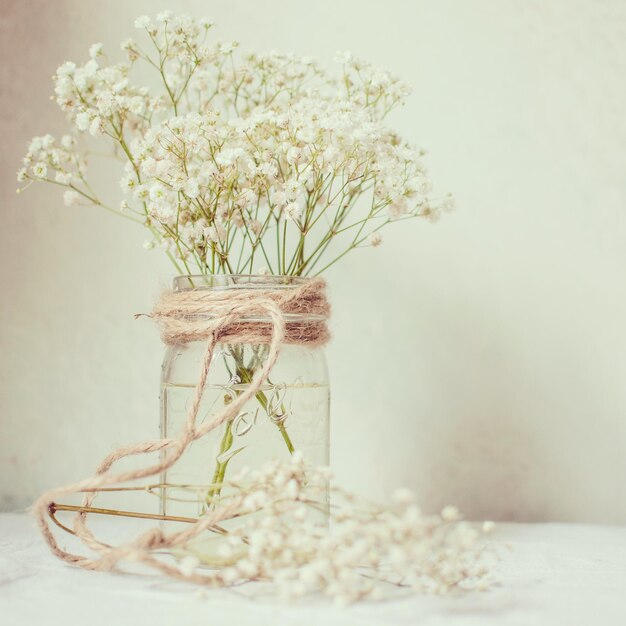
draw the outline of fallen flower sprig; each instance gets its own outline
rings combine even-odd
[[[372,504],[336,487],[331,487],[330,528],[314,514],[327,506],[323,500],[331,474],[327,468],[309,468],[297,451],[287,463],[269,462],[254,471],[244,470],[223,488],[230,494],[222,500],[238,524],[224,534],[211,534],[210,547],[203,554],[201,541],[194,541],[193,555],[185,556],[179,562],[179,578],[220,587],[235,585],[245,581],[268,581],[280,598],[290,599],[317,593],[326,594],[342,605],[365,599],[382,599],[400,591],[442,594],[462,590],[484,590],[492,585],[491,568],[493,552],[482,536],[493,528],[491,521],[480,525],[463,521],[456,507],[445,507],[438,516],[425,516],[416,505],[414,496],[408,489],[398,489],[393,496],[393,504],[386,507]],[[178,545],[179,553],[186,547]],[[206,566],[219,568],[211,571]]]

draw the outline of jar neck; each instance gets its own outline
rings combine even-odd
[[[273,290],[294,289],[304,285],[311,280],[308,278],[282,275],[217,274],[219,275],[183,275],[175,277],[173,281],[173,292],[180,292],[193,290]]]

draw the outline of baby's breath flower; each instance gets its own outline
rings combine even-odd
[[[373,232],[369,237],[369,242],[371,246],[376,247],[382,244],[382,236],[377,232]]]
[[[136,44],[134,40],[129,38],[122,42],[120,46],[121,50],[127,53],[128,59],[132,62],[136,61],[139,57],[138,49]]]
[[[445,521],[451,522],[459,519],[460,515],[459,510],[455,506],[449,505],[445,506],[441,512],[441,518]]]
[[[91,59],[94,59],[102,54],[103,47],[103,43],[95,43],[90,46],[89,51],[89,55]]]
[[[403,505],[410,504],[415,501],[415,494],[408,489],[404,488],[399,488],[394,491],[392,495],[394,502]]]
[[[482,527],[483,532],[488,533],[489,533],[493,531],[495,527],[495,523],[492,521],[487,521],[483,522]]]
[[[89,131],[91,135],[96,136],[102,134],[103,130],[103,121],[101,117],[95,115],[91,121],[89,125]]]
[[[91,117],[89,113],[85,112],[81,112],[76,115],[75,122],[76,126],[79,131],[86,131],[90,127],[91,121]]]
[[[58,171],[55,175],[55,178],[56,182],[66,185],[70,183],[72,179],[72,177],[71,173],[67,172]]]
[[[137,18],[134,23],[135,28],[140,29],[145,29],[150,27],[151,25],[151,19],[146,15],[144,15]]]
[[[43,162],[37,162],[32,168],[33,175],[38,178],[45,178],[47,174],[47,165]]]
[[[287,204],[284,208],[284,214],[286,218],[291,221],[297,221],[301,213],[301,210],[297,202],[292,202]]]
[[[72,206],[76,205],[80,203],[81,197],[79,193],[74,190],[68,190],[64,192],[63,197],[64,204],[67,206]]]
[[[200,560],[194,556],[187,556],[182,558],[179,564],[179,568],[182,574],[186,576],[191,576],[195,571],[200,564]]]
[[[193,178],[189,178],[186,182],[184,188],[185,194],[191,198],[197,198],[200,194],[200,189],[199,184],[197,180]]]
[[[259,220],[255,219],[251,219],[247,226],[249,230],[253,233],[257,235],[259,235],[262,231],[263,227],[262,223]]]
[[[442,209],[445,211],[453,211],[456,205],[454,197],[451,195],[447,195],[442,203]]]
[[[70,135],[67,134],[62,136],[61,141],[61,145],[64,149],[69,150],[73,149],[75,147],[76,143],[76,142],[75,138]]]
[[[303,157],[303,153],[301,148],[297,147],[292,147],[287,150],[286,157],[288,163],[293,165],[298,163],[302,161]]]
[[[171,20],[173,16],[173,12],[168,10],[158,13],[156,19],[159,22],[167,22]],[[150,24],[149,23],[149,19],[148,17],[148,21],[146,25]]]
[[[345,64],[350,62],[353,56],[351,52],[347,51],[338,51],[335,55],[335,62]]]

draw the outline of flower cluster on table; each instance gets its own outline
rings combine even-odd
[[[244,522],[219,538],[220,544],[214,554],[186,556],[180,560],[179,577],[210,586],[229,586],[245,581],[271,581],[279,597],[290,599],[321,592],[343,605],[363,599],[379,599],[405,592],[449,593],[458,590],[485,590],[493,584],[491,564],[495,554],[481,536],[491,531],[493,524],[487,521],[481,526],[463,521],[457,508],[449,505],[437,516],[424,516],[416,504],[414,494],[405,488],[394,491],[392,506],[382,507],[336,487],[332,488],[331,524],[329,528],[311,520],[308,509],[320,507],[320,496],[332,476],[328,468],[307,466],[301,453],[297,450],[286,463],[271,461],[254,470],[244,469],[227,484],[233,490],[223,503],[230,516],[240,517]],[[207,564],[217,567],[210,572],[203,568]]]

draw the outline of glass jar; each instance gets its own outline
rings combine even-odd
[[[239,414],[192,443],[181,458],[161,476],[161,515],[196,518],[219,504],[230,493],[226,483],[244,467],[253,469],[270,460],[286,460],[297,449],[312,466],[329,465],[329,389],[327,364],[322,347],[286,343],[281,346],[280,354],[267,379],[255,397],[246,403]],[[268,344],[218,343],[215,348],[197,419],[198,424],[209,421],[246,389],[255,373],[263,364],[268,352]],[[161,385],[161,438],[178,437],[186,420],[207,346],[205,341],[196,341],[184,345],[168,347],[163,361]],[[174,291],[194,289],[223,290],[294,289],[305,283],[306,278],[279,276],[218,275],[214,276],[181,276],[174,279]],[[188,550],[203,561],[215,564],[215,535],[209,530],[206,535],[196,540]],[[307,323],[308,317],[303,314],[287,314],[285,322]],[[328,492],[315,515],[326,519],[323,510],[328,507]],[[256,317],[238,321],[267,323],[270,318]],[[240,520],[232,519],[220,525],[226,530]]]

